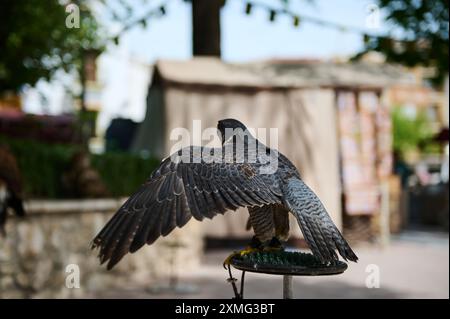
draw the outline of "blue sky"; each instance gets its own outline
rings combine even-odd
[[[361,35],[350,32],[323,27],[304,22],[297,28],[293,27],[291,20],[288,16],[278,16],[274,22],[269,22],[267,10],[255,7],[251,15],[246,16],[244,12],[245,0],[228,0],[221,13],[222,25],[222,55],[224,60],[240,62],[272,58],[329,58],[339,56],[347,56],[353,54],[362,48],[362,40]],[[167,15],[149,22],[147,28],[137,27],[128,32],[122,37],[120,46],[125,46],[130,53],[141,60],[151,63],[160,58],[185,59],[191,57],[191,16],[190,5],[180,0],[171,0],[167,7]],[[323,19],[341,24],[371,31],[379,31],[367,29],[366,24],[368,6],[374,2],[369,0],[317,0],[310,2],[306,0],[291,0],[290,9],[294,12]],[[260,0],[256,2],[277,6],[280,1],[272,0]],[[162,2],[152,1],[155,5]]]
[[[146,28],[138,26],[125,33],[121,38],[118,46],[112,45],[99,61],[100,79],[103,85],[102,102],[103,108],[99,118],[99,125],[102,131],[108,124],[110,119],[118,116],[130,118],[140,122],[145,116],[145,97],[148,89],[149,71],[136,67],[136,63],[140,65],[150,64],[159,59],[188,59],[192,56],[191,37],[191,6],[181,0],[168,0],[166,16],[149,21]],[[361,34],[323,27],[303,21],[297,29],[293,26],[291,17],[278,15],[274,22],[270,22],[267,10],[255,6],[251,15],[244,14],[245,0],[228,0],[221,13],[222,57],[225,61],[240,62],[278,58],[298,58],[327,59],[339,57],[349,57],[362,49],[362,38]],[[293,12],[360,29],[366,29],[366,19],[368,15],[368,7],[374,1],[358,0],[317,0],[313,1],[301,0],[291,0],[289,9]],[[281,2],[276,0],[254,0],[256,2],[279,6]],[[109,32],[115,35],[120,26],[108,24]],[[149,1],[151,8],[167,1]],[[137,8],[137,18],[149,9]],[[383,32],[383,28],[369,32]]]
[[[100,132],[106,128],[111,118],[120,116],[138,121],[142,120],[145,114],[145,100],[150,79],[149,66],[158,59],[188,59],[192,56],[191,37],[191,5],[181,0],[150,0],[146,8],[141,7],[143,0],[129,0],[135,7],[136,17],[140,17],[150,8],[156,8],[167,1],[167,15],[149,21],[146,28],[138,26],[130,30],[121,37],[118,46],[111,44],[98,61],[98,69],[101,92],[97,94],[102,108],[99,118]],[[303,21],[295,29],[289,16],[278,16],[274,22],[270,22],[267,10],[255,7],[250,15],[244,14],[245,0],[228,0],[221,13],[222,57],[225,61],[240,62],[278,58],[308,58],[315,59],[346,58],[360,51],[363,45],[361,34],[323,27]],[[385,33],[388,27],[382,23],[380,29],[368,29],[366,25],[368,14],[368,6],[373,5],[374,0],[290,0],[290,11],[301,14],[376,33]],[[57,114],[64,111],[65,99],[64,90],[60,84],[61,79],[57,79],[51,83],[37,83],[38,90],[29,90],[25,103],[25,110],[29,112]],[[121,26],[113,23],[106,18],[105,12],[99,11],[99,15],[109,34],[115,35]],[[254,0],[254,2],[265,3],[275,7],[281,5],[279,0]],[[41,92],[46,97],[48,105],[43,106],[37,92]]]
[[[254,8],[251,15],[246,16],[244,12],[245,0],[228,0],[221,13],[222,23],[222,54],[224,60],[236,62],[275,58],[329,58],[339,56],[347,56],[353,54],[362,48],[362,36],[351,32],[318,26],[307,22],[302,22],[298,28],[293,27],[290,17],[278,16],[274,22],[269,22],[267,10]],[[166,16],[150,21],[146,29],[139,26],[131,30],[122,37],[120,46],[125,46],[132,55],[140,60],[151,63],[160,58],[185,59],[191,57],[191,12],[190,5],[180,0],[171,0],[168,5]],[[294,12],[374,32],[383,30],[371,30],[366,27],[368,7],[374,1],[366,0],[317,0],[310,2],[306,0],[291,0],[290,9]],[[279,2],[275,0],[259,0],[260,3],[266,3],[276,6]]]

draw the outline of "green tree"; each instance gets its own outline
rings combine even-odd
[[[68,72],[74,70],[80,72],[84,51],[92,49],[104,49],[98,25],[86,4],[85,0],[72,1],[80,10],[80,21],[79,28],[67,28],[66,19],[68,15],[64,1],[54,0],[1,0],[0,5],[0,95],[6,91],[17,92],[23,84],[33,85],[40,79],[50,79],[55,72],[62,69]]]
[[[396,152],[403,157],[409,152],[414,151],[421,151],[428,152],[433,150],[435,145],[432,142],[433,130],[429,119],[424,111],[419,112],[417,115],[408,115],[403,107],[395,107],[392,112],[393,130],[393,147]]]
[[[399,63],[411,67],[419,65],[423,66],[432,67],[436,70],[434,78],[432,79],[435,84],[441,84],[443,79],[448,73],[448,69],[449,13],[449,0],[436,0],[432,1],[420,0],[378,0],[378,5],[386,14],[386,22],[390,24],[391,28],[392,37],[376,37],[366,36],[365,41],[365,52],[373,50],[378,51],[384,54],[388,61]],[[398,38],[400,36],[402,41],[395,41],[391,38]]]

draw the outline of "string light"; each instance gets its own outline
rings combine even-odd
[[[361,29],[347,26],[309,16],[296,14],[286,8],[282,9],[276,9],[266,4],[253,1],[246,1],[245,6],[245,14],[250,15],[255,7],[258,7],[264,9],[269,12],[269,21],[274,22],[278,14],[280,14],[291,17],[293,26],[298,27],[301,21],[312,23],[323,27],[327,27],[337,29],[343,32],[353,32],[361,34],[364,38],[364,42],[369,42],[371,38],[386,39],[397,42],[406,42],[402,40],[393,39],[384,35],[376,35],[370,34]],[[166,0],[166,2],[155,9],[150,10],[140,18],[133,21],[125,25],[119,33],[109,39],[118,45],[120,36],[127,31],[137,25],[147,26],[147,20],[153,17],[163,16],[167,14],[167,9],[166,11],[167,3],[172,0]]]
[[[364,34],[363,37],[363,41],[365,44],[369,43],[370,39],[370,37],[366,34]]]
[[[270,13],[269,18],[270,22],[276,21],[275,20],[277,12],[274,10],[270,10]]]
[[[118,45],[120,36],[124,34],[126,32],[137,25],[140,25],[144,27],[144,28],[147,27],[148,22],[146,21],[148,20],[152,17],[158,17],[165,16],[167,12],[166,7],[167,7],[167,3],[172,0],[166,0],[166,2],[162,5],[149,11],[141,17],[126,24],[116,35],[109,39],[113,41],[115,45]]]
[[[161,6],[159,9],[159,11],[162,17],[163,16],[166,14],[166,10],[165,6]]]
[[[245,8],[245,12],[247,15],[251,14],[252,8],[252,4],[248,2],[247,1]]]
[[[251,14],[253,8],[258,8],[265,9],[269,14],[269,21],[273,23],[276,19],[276,15],[280,14],[291,17],[293,26],[298,27],[301,21],[303,21],[318,25],[322,27],[334,28],[342,32],[352,32],[361,34],[364,38],[364,41],[367,42],[372,38],[384,39],[388,39],[395,42],[409,42],[404,40],[398,39],[394,39],[386,35],[381,35],[369,34],[364,30],[356,27],[352,27],[320,19],[315,17],[304,15],[300,15],[293,12],[286,8],[281,9],[277,9],[269,5],[264,3],[260,3],[256,1],[246,1],[245,8],[245,12],[247,15]]]
[[[295,15],[294,17],[293,15],[293,23],[294,27],[298,27],[300,23],[300,19],[299,16]]]

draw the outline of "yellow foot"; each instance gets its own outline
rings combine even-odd
[[[231,254],[224,260],[223,265],[224,268],[227,269],[227,266],[231,264],[232,257],[233,258],[237,256],[243,256],[250,253],[262,250],[258,248],[248,247],[244,249],[239,251],[236,251]]]

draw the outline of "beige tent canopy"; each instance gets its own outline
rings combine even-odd
[[[148,151],[151,155],[162,158],[167,156],[179,139],[169,140],[182,127],[192,132],[195,120],[201,120],[201,129],[215,127],[219,119],[228,118],[236,118],[252,128],[276,128],[278,132],[278,149],[290,158],[297,167],[306,183],[314,190],[322,200],[336,224],[341,226],[341,206],[342,180],[340,162],[339,126],[337,112],[337,92],[373,92],[378,99],[384,88],[395,82],[406,81],[401,70],[395,67],[365,64],[303,63],[267,63],[233,64],[224,62],[214,58],[195,58],[188,61],[158,61],[155,66],[152,83],[149,91],[147,113],[134,142],[134,151]],[[248,214],[244,208],[239,211],[227,213],[223,216],[217,216],[214,220],[203,222],[205,235],[215,237],[231,237],[238,238],[250,235],[245,229]],[[208,143],[209,137],[202,142],[199,137],[191,136],[191,140],[185,140],[181,145]],[[290,223],[294,234],[300,236],[300,232],[296,224]]]

